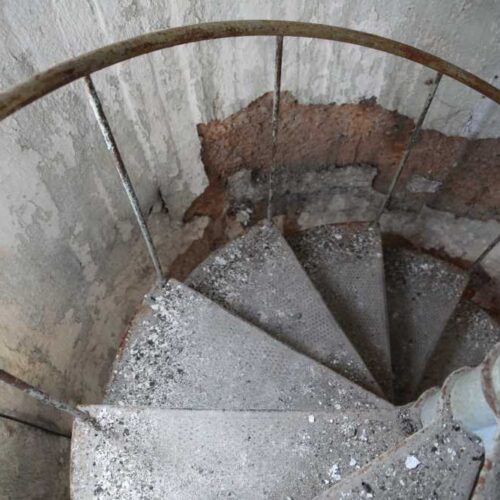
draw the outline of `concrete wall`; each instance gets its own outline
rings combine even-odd
[[[57,435],[8,419],[0,418],[0,440],[1,444],[0,463],[0,499],[5,500],[65,500],[69,499],[70,453],[70,439],[66,437]]]
[[[0,123],[0,350],[0,365],[59,397],[86,402],[98,401],[121,335],[153,276],[111,162],[95,125],[81,84],[77,81]],[[5,89],[49,66],[96,47],[148,31],[210,20],[255,18],[288,19],[335,24],[377,33],[433,52],[476,73],[490,81],[497,82],[500,12],[496,0],[431,0],[424,2],[405,0],[342,1],[338,0],[285,1],[85,0],[46,2],[27,0],[1,0],[0,5],[0,86]],[[206,185],[195,125],[229,115],[272,88],[273,41],[267,38],[212,41],[198,46],[181,47],[129,61],[95,75],[95,81],[145,211],[155,207],[151,217],[164,262],[169,263],[201,234],[208,221],[198,218],[187,226],[181,225],[182,214]],[[304,103],[350,102],[375,96],[383,106],[416,117],[429,90],[425,83],[431,72],[391,56],[356,47],[309,40],[285,40],[283,86]],[[489,101],[445,78],[425,126],[447,133],[484,137],[498,137],[500,129],[500,114]],[[4,393],[2,412],[11,411],[18,395]],[[31,409],[32,418],[54,421],[53,415]]]

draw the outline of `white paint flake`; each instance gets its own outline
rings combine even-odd
[[[216,256],[215,261],[216,264],[220,266],[223,266],[227,264],[227,260],[220,256]]]
[[[411,470],[417,468],[421,463],[416,456],[412,455],[409,455],[406,459],[405,464],[406,468]]]
[[[362,431],[359,438],[360,440],[366,442],[368,440],[367,436],[366,429],[362,429]]]
[[[337,464],[333,464],[329,471],[329,475],[332,480],[335,481],[339,481],[341,480],[341,476],[339,472],[339,468]]]

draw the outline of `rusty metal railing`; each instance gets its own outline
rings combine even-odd
[[[380,218],[388,207],[399,179],[407,164],[413,148],[417,142],[422,127],[425,119],[436,94],[438,88],[442,78],[442,74],[438,73],[433,83],[433,86],[427,98],[423,108],[418,118],[409,140],[402,157],[401,158],[397,169],[393,177],[387,194],[375,218],[374,223],[379,225]]]
[[[429,53],[408,45],[376,35],[341,27],[318,24],[286,21],[253,20],[227,21],[200,24],[157,31],[112,44],[82,55],[44,71],[10,90],[0,94],[0,120],[41,97],[73,81],[120,62],[165,48],[201,41],[232,37],[255,36],[268,36],[301,37],[336,41],[371,48],[401,57],[423,65],[457,81],[500,104],[500,90],[477,76],[451,63]]]
[[[71,404],[58,400],[50,396],[22,380],[5,371],[0,369],[0,381],[14,388],[19,390],[28,396],[46,405],[70,415],[71,417],[80,419],[89,422],[98,428],[98,425],[94,418],[87,412],[80,409]]]
[[[275,72],[273,98],[272,117],[272,141],[271,162],[268,181],[267,217],[270,222],[272,218],[273,172],[276,167],[275,163],[276,161],[277,146],[279,127],[279,115],[280,107],[281,85],[282,65],[283,53],[283,36],[276,36],[275,63]]]
[[[85,84],[93,111],[107,147],[112,154],[116,168],[134,214],[144,240],[157,277],[157,281],[160,283],[164,280],[164,274],[159,260],[157,251],[155,247],[144,217],[142,213],[138,199],[127,171],[107,118],[103,109],[102,104],[90,75],[86,75],[84,79]]]
[[[272,176],[276,161],[276,153],[279,128],[279,116],[283,44],[285,37],[301,37],[334,41],[370,48],[400,57],[437,71],[437,77],[416,124],[384,200],[373,222],[377,223],[389,204],[398,181],[406,166],[413,147],[416,143],[425,118],[442,77],[446,76],[459,82],[500,104],[500,90],[477,76],[449,62],[429,53],[408,45],[376,35],[340,27],[289,21],[248,20],[206,23],[158,31],[108,45],[55,66],[0,94],[0,121],[40,98],[65,85],[83,78],[93,110],[107,146],[113,155],[114,161],[150,256],[158,280],[163,282],[164,276],[160,261],[123,160],[113,136],[110,125],[91,78],[92,73],[129,59],[159,50],[184,44],[231,37],[258,36],[275,36],[276,43],[272,122],[272,156],[269,178],[267,217],[272,217]],[[0,380],[19,389],[42,402],[78,418],[91,419],[90,415],[69,404],[58,401],[10,374],[0,370]],[[476,260],[476,266],[500,241],[499,235]]]

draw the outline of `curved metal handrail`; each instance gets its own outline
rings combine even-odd
[[[55,66],[38,74],[26,81],[5,92],[0,93],[0,121],[39,98],[67,84],[92,73],[126,60],[161,49],[194,42],[231,37],[256,36],[279,36],[312,38],[342,42],[371,48],[410,60],[428,67],[461,83],[500,104],[500,90],[477,76],[441,58],[406,44],[372,34],[341,27],[301,22],[261,20],[244,20],[206,23],[162,30],[142,35],[102,47]]]

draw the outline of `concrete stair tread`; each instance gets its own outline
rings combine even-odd
[[[391,399],[392,393],[392,372],[390,346],[386,307],[384,269],[381,237],[378,229],[366,223],[343,224],[319,226],[302,232],[288,239],[290,245],[318,291],[343,330],[362,357],[386,395]]]
[[[366,467],[316,497],[316,500],[379,498],[386,500],[407,499],[469,499],[483,458],[483,449],[476,438],[462,430],[458,424],[440,420],[421,430],[387,453],[382,454]]]
[[[80,421],[76,423],[73,435],[72,460],[72,491],[74,500],[118,498],[123,500],[142,498],[154,499],[173,498],[180,500],[223,498],[260,499],[311,498],[342,478],[402,441],[406,436],[399,428],[397,411],[355,412],[340,414],[321,412],[252,411],[248,412],[140,409],[97,406],[85,408],[96,418],[102,429],[98,433],[90,424]]]
[[[322,365],[273,338],[255,326],[234,315],[185,285],[172,280],[151,296],[132,325],[126,342],[115,364],[112,380],[107,391],[106,402],[113,404],[167,408],[227,409],[288,409],[317,410],[321,408],[339,411],[356,408],[391,408],[392,405]]]
[[[417,388],[422,378],[428,361],[459,301],[468,281],[466,272],[434,257],[407,248],[384,247],[385,274],[391,343],[391,354],[394,377],[394,387],[396,402],[405,403],[415,398]]]
[[[448,375],[452,372],[464,366],[476,366],[480,364],[486,355],[500,339],[500,325],[485,311],[466,299],[462,299],[448,322],[444,331],[427,365],[420,387],[420,393],[430,387],[442,385]]]
[[[269,224],[262,224],[254,227],[245,234],[214,253],[193,271],[186,283],[214,301],[303,353],[322,363],[355,382],[378,393],[380,389],[365,364],[332,315],[287,243],[276,228]]]

